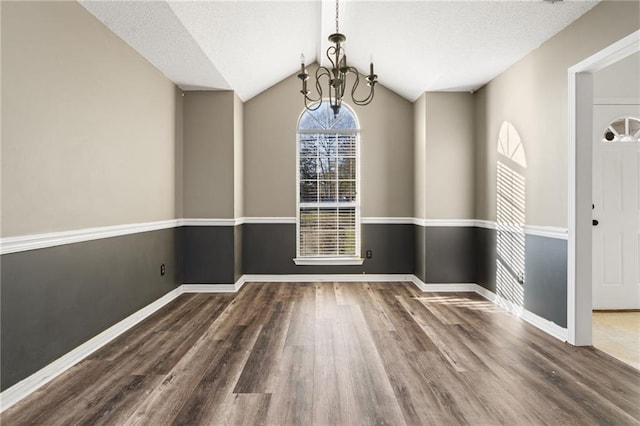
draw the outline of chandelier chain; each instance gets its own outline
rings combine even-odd
[[[336,24],[336,33],[339,33],[339,0],[336,0],[336,18],[335,20]]]

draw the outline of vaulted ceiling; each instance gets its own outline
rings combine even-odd
[[[540,0],[486,1],[378,1],[340,0],[340,31],[347,36],[346,50],[350,64],[365,73],[372,58],[380,83],[412,101],[426,91],[467,91],[477,89],[499,74],[596,5],[598,1],[560,1],[553,3]],[[169,78],[184,90],[232,89],[245,101],[298,71],[301,52],[305,55],[307,64],[314,62],[326,63],[327,36],[335,31],[335,1],[253,1],[81,1],[83,6]]]

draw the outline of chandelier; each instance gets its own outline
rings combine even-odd
[[[315,84],[318,95],[317,99],[310,98],[307,82],[310,76],[305,67],[305,57],[301,54],[301,72],[297,75],[302,81],[302,93],[304,97],[305,108],[310,111],[314,111],[320,107],[323,96],[323,87],[322,82],[324,78],[331,108],[336,116],[339,112],[347,86],[347,77],[349,73],[353,74],[355,79],[351,91],[351,99],[354,104],[361,106],[367,105],[374,99],[374,89],[377,82],[377,76],[374,72],[374,65],[370,62],[370,71],[366,78],[369,94],[365,99],[356,99],[355,94],[360,81],[360,74],[356,68],[348,65],[343,45],[346,40],[346,36],[339,32],[339,9],[338,0],[336,0],[336,32],[327,38],[334,45],[327,48],[326,55],[331,64],[331,68],[319,66],[315,73]]]

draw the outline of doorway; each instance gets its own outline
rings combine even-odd
[[[593,73],[640,51],[640,30],[635,32],[568,69],[568,116],[569,120],[568,191],[568,200],[567,301],[567,327],[569,343],[580,346],[592,344],[593,273],[592,269],[593,251],[592,235],[593,221],[593,192],[592,188],[593,172],[593,105],[594,101]]]
[[[594,347],[640,370],[640,170],[640,107],[637,100],[631,100],[626,104],[601,104],[594,96],[593,119],[593,297],[592,340]],[[630,56],[636,78],[640,71],[640,53]],[[595,75],[594,87],[599,76],[600,72]],[[616,73],[618,80],[622,73]]]

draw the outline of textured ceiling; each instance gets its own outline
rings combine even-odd
[[[593,7],[598,1],[567,1],[552,3],[541,1],[371,1],[348,0],[340,2],[340,30],[347,35],[346,49],[350,64],[365,72],[372,57],[380,83],[412,101],[426,91],[472,90],[479,88]],[[324,52],[328,46],[327,36],[335,30],[335,2],[330,1],[252,1],[82,1],[82,5],[184,90],[201,89],[233,89],[245,101],[297,71],[300,53],[304,53],[308,63],[315,61],[324,62]]]

